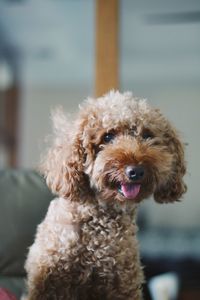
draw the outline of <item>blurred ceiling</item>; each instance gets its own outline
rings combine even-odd
[[[6,56],[17,68],[24,84],[36,85],[81,86],[90,85],[94,78],[95,10],[95,0],[0,0],[0,56]],[[200,29],[200,0],[139,0],[120,0],[120,15],[121,19],[120,30],[120,49],[121,53],[120,62],[120,68],[121,81],[126,83],[127,88],[133,81],[136,85],[141,82],[162,81],[169,81],[176,82],[180,80],[199,82],[200,74],[200,41],[199,37]]]
[[[93,0],[82,1],[80,0],[69,0],[65,1],[57,0],[47,0],[11,1],[0,1],[0,53],[8,56],[8,48],[9,50],[9,56],[13,56],[18,62],[18,66],[20,69],[21,75],[27,83],[38,84],[66,84],[64,83],[73,84],[75,80],[84,84],[88,78],[92,76],[94,44],[94,5]]]

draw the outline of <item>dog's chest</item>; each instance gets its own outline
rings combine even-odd
[[[88,218],[87,222],[82,223],[80,227],[80,237],[83,251],[88,254],[85,256],[90,260],[104,261],[104,260],[108,261],[110,259],[116,262],[123,257],[128,257],[133,255],[134,249],[136,249],[136,233],[137,229],[130,216],[119,214],[102,213],[97,211],[94,215]]]

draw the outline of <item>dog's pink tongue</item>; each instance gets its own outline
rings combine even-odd
[[[124,196],[129,199],[134,199],[138,194],[140,190],[140,186],[141,186],[140,184],[126,183],[122,183],[121,186],[121,190]]]

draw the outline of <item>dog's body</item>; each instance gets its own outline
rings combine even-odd
[[[134,212],[127,214],[121,210],[116,210],[111,207],[100,207],[94,204],[90,201],[77,205],[72,203],[65,199],[60,198],[54,200],[51,204],[44,222],[39,226],[36,241],[30,251],[27,267],[29,270],[29,284],[35,288],[31,291],[30,299],[44,300],[45,299],[68,299],[75,300],[79,299],[83,300],[88,299],[140,299],[140,289],[143,279],[139,261],[137,244],[135,235],[136,231],[136,227],[133,223],[132,215]]]
[[[138,203],[152,194],[157,202],[170,202],[178,200],[186,190],[182,177],[185,173],[185,168],[183,147],[174,129],[158,110],[150,108],[145,101],[134,99],[130,93],[121,94],[117,92],[112,92],[104,97],[96,100],[88,100],[73,125],[73,131],[70,135],[69,127],[64,119],[57,126],[57,135],[53,146],[49,152],[43,166],[48,185],[61,197],[52,201],[44,221],[39,225],[35,242],[30,250],[26,265],[28,276],[28,300],[101,300],[137,300],[142,299],[141,288],[143,281],[143,276],[136,237],[135,217]]]

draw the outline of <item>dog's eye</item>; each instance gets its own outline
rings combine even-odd
[[[155,136],[153,134],[150,130],[144,130],[142,134],[142,137],[144,140],[151,139]]]
[[[103,137],[103,141],[104,143],[108,143],[112,141],[114,139],[115,135],[116,134],[109,132],[111,133],[106,133]]]

